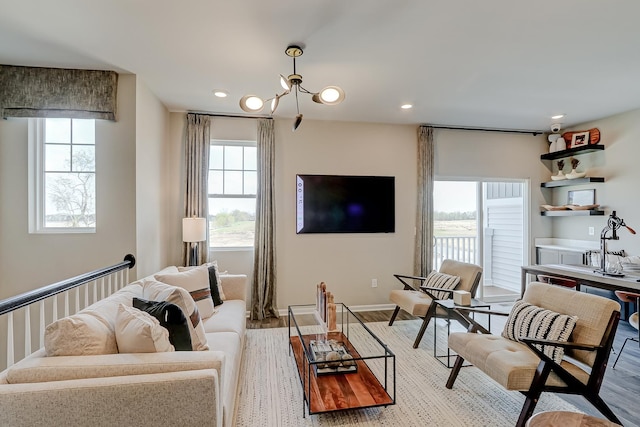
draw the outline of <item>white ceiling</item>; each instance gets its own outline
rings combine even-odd
[[[309,0],[112,0],[99,2],[84,0],[0,0],[0,64],[113,70],[136,74],[171,111],[200,111],[242,114],[237,101],[247,92],[267,98],[281,90],[278,75],[292,73],[292,60],[283,53],[288,44],[301,44],[306,52],[297,61],[297,70],[304,78],[303,86],[315,91],[333,83],[346,91],[346,100],[338,106],[315,105],[307,94],[300,97],[300,109],[305,118],[410,124],[424,123],[489,128],[548,130],[554,114],[565,113],[564,127],[626,111],[640,108],[640,1],[636,0]],[[296,114],[294,97],[290,95],[281,100],[276,116],[292,117]],[[212,89],[226,89],[231,96],[223,100],[213,96]],[[405,102],[416,106],[407,112],[398,108]]]

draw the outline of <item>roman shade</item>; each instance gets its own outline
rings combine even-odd
[[[6,65],[0,65],[0,114],[3,118],[14,117],[69,118],[116,120],[117,88],[118,74],[113,71],[87,70],[29,67]]]

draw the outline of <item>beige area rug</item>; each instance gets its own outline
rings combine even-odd
[[[302,388],[293,357],[289,355],[288,338],[288,328],[248,330],[240,381],[236,425],[251,427],[266,426],[270,427],[291,426],[443,426],[514,426],[524,401],[524,396],[520,393],[507,391],[474,367],[463,367],[452,390],[445,389],[445,385],[450,370],[438,362],[433,356],[433,327],[429,327],[419,348],[413,350],[412,345],[421,321],[396,321],[392,327],[383,322],[366,324],[396,355],[396,405],[385,407],[321,414],[303,417],[303,399]],[[572,405],[550,393],[543,393],[535,412],[554,410],[579,411]],[[445,349],[446,327],[438,326],[438,353]]]

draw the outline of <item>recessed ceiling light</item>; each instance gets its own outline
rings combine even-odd
[[[411,104],[404,104],[399,108],[404,109],[409,109],[413,108],[413,105]]]
[[[220,98],[224,98],[228,96],[228,92],[227,92],[223,90],[214,90],[213,92],[215,96]]]
[[[557,114],[559,115],[555,115],[551,117],[551,119],[555,119],[554,120],[563,118],[564,117],[566,116],[563,114]]]

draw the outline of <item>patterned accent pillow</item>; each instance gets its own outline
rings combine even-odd
[[[208,269],[205,267],[198,267],[193,269],[187,270],[182,272],[165,274],[157,274],[153,277],[160,282],[186,289],[196,303],[197,307],[202,319],[206,319],[212,316],[215,311],[210,289]]]
[[[519,342],[523,338],[541,339],[567,342],[576,324],[578,317],[574,316],[565,315],[535,306],[523,301],[517,301],[514,305],[507,319],[502,335],[505,338]],[[562,361],[564,350],[562,347],[539,345],[535,346],[558,364]]]
[[[452,290],[456,288],[460,282],[460,277],[434,271],[430,273],[427,277],[423,286],[426,287],[432,287],[444,289],[448,289]],[[452,293],[446,292],[440,292],[436,291],[428,290],[435,298],[439,300],[452,298]]]
[[[223,291],[222,282],[217,262],[216,260],[203,264],[200,266],[190,266],[186,267],[178,266],[177,268],[179,272],[187,271],[196,268],[205,268],[209,270],[209,274],[213,273],[215,278],[213,281],[210,276],[210,284],[212,296],[213,297],[217,291],[221,302],[227,299]],[[215,300],[214,298],[214,305],[219,305]]]

